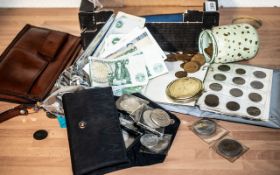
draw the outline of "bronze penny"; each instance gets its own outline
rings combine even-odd
[[[193,73],[199,70],[200,66],[197,62],[196,62],[190,61],[192,62],[185,63],[184,68],[185,71],[189,73]]]
[[[243,78],[239,77],[236,77],[232,79],[233,82],[238,85],[242,85],[245,84],[245,80]]]
[[[230,94],[235,97],[239,97],[243,95],[243,94],[242,90],[241,90],[237,88],[234,88],[230,90]]]
[[[258,102],[262,100],[262,96],[260,94],[256,93],[250,93],[249,95],[249,99],[254,102]]]
[[[176,54],[176,59],[179,61],[190,61],[191,58],[187,55],[185,54]]]
[[[254,74],[254,76],[258,78],[265,78],[266,77],[266,73],[265,73],[261,71],[256,71],[252,73]]]
[[[176,54],[170,54],[166,56],[168,57],[164,60],[168,62],[173,62],[177,61],[176,56]]]
[[[231,157],[232,158],[237,156],[241,154],[243,150],[243,149],[242,145],[238,142],[232,139],[222,139],[224,140],[220,141],[217,147],[218,151],[222,154],[228,157]]]
[[[219,104],[219,100],[218,96],[211,94],[210,94],[206,96],[204,101],[207,106],[213,107],[217,107]]]
[[[209,44],[207,48],[204,49],[205,53],[206,52],[211,58],[213,54],[213,47],[212,43],[210,44]]]
[[[211,90],[218,91],[222,90],[222,85],[221,85],[218,83],[213,83],[209,85],[209,87]]]
[[[182,78],[187,76],[189,74],[187,72],[183,71],[179,71],[175,73],[175,76],[178,78]]]
[[[199,54],[194,55],[191,60],[191,61],[195,61],[200,64],[200,66],[204,65],[206,61],[205,62],[205,57],[201,54],[197,53]]]
[[[235,70],[236,73],[242,75],[246,73],[246,70],[242,69],[243,68],[239,68]]]
[[[253,116],[259,116],[261,113],[260,109],[256,107],[255,107],[251,106],[253,107],[248,107],[247,109],[247,113]]]
[[[181,66],[179,67],[184,68],[185,62],[184,62],[179,65]]]
[[[218,65],[218,70],[226,72],[230,70],[230,67],[227,65],[220,65],[219,67]]]
[[[222,74],[216,74],[213,76],[215,80],[222,81],[226,80],[226,76]]]
[[[228,102],[226,105],[227,108],[232,111],[236,111],[240,109],[240,105],[238,103],[231,101],[232,102]]]
[[[253,87],[255,89],[262,89],[264,87],[263,83],[262,83],[259,81],[254,81],[250,83],[251,87]]]

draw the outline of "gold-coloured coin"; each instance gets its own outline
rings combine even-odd
[[[195,99],[196,97],[200,95],[203,89],[203,86],[201,80],[198,79],[193,77],[183,77],[185,78],[180,78],[171,82],[167,87],[166,92],[167,96],[173,100],[178,101],[186,102],[187,101],[191,101]]]
[[[185,71],[189,73],[193,73],[199,70],[200,68],[200,66],[197,62],[191,61],[187,63],[185,63],[184,68]]]
[[[205,58],[204,55],[203,55],[199,53],[195,55],[194,55],[191,60],[192,61],[194,61],[200,64],[200,66],[204,65],[206,61],[205,62]]]

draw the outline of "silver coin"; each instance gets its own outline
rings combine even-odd
[[[151,114],[151,120],[157,125],[161,127],[165,127],[169,125],[170,125],[172,120],[171,120],[169,115],[164,110],[160,109],[154,109]]]
[[[171,136],[169,135],[164,135],[161,139],[160,137],[158,144],[152,147],[151,149],[156,152],[160,152],[166,149],[169,145],[171,138]]]
[[[158,144],[159,140],[159,137],[153,134],[146,134],[142,136],[141,135],[140,141],[142,145],[148,148],[150,148]]]
[[[135,111],[141,104],[139,102],[136,98],[127,98],[123,100],[122,100],[119,105],[120,105],[121,108],[129,113],[131,113]]]
[[[123,130],[122,129],[122,133],[124,141],[127,141],[129,138],[129,133],[127,131]]]
[[[161,127],[157,125],[152,121],[151,116],[152,110],[147,110],[145,111],[144,111],[142,116],[143,118],[144,123],[150,127],[156,129]]]
[[[200,135],[210,136],[211,135],[215,133],[216,131],[216,123],[214,121],[207,119],[202,119],[198,121],[193,125],[193,131]]]

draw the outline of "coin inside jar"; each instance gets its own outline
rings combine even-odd
[[[141,135],[140,141],[142,145],[148,148],[150,148],[158,144],[159,140],[159,137],[153,134],[146,134],[142,136]]]
[[[193,131],[198,134],[201,135],[209,136],[215,133],[216,131],[216,123],[214,121],[207,119],[202,119],[194,123],[193,127]]]
[[[164,110],[158,109],[154,109],[151,114],[151,120],[157,125],[161,127],[165,127],[171,124],[172,122],[172,120],[168,114],[168,112],[167,114]]]
[[[205,100],[204,101],[207,106],[213,107],[217,107],[219,104],[219,100],[218,96],[212,94],[208,94],[205,98]]]
[[[237,156],[241,154],[243,150],[243,149],[242,145],[238,142],[232,139],[222,139],[224,140],[220,141],[217,147],[218,151],[222,154],[228,157],[232,158]]]
[[[172,99],[173,100],[177,101],[192,100],[199,95],[202,90],[202,82],[198,79],[191,77],[185,77],[173,81],[167,86],[166,91],[166,95]]]

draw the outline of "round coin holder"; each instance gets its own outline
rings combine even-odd
[[[207,118],[203,118],[194,122],[190,127],[190,128],[194,134],[196,134],[199,138],[205,142],[210,145],[214,143],[229,133],[230,132],[218,124],[213,120]],[[207,130],[207,126],[210,130],[206,131]],[[203,130],[205,130],[205,133],[203,133]],[[209,124],[211,125],[213,125],[209,127]],[[212,126],[216,127],[214,128],[212,128]],[[199,131],[200,128],[200,133]]]
[[[249,148],[240,142],[234,139],[230,136],[225,136],[225,137],[221,139],[214,144],[213,144],[211,148],[217,153],[224,158],[231,162],[233,162],[239,158],[241,156],[247,151],[249,150]]]
[[[198,100],[197,104],[200,106],[200,109],[215,112],[221,113],[233,116],[237,116],[248,119],[255,120],[261,120],[265,121],[269,120],[270,99],[272,80],[272,70],[268,69],[245,65],[237,64],[212,64],[209,69],[204,82],[204,92]],[[214,95],[218,98],[213,98]]]

